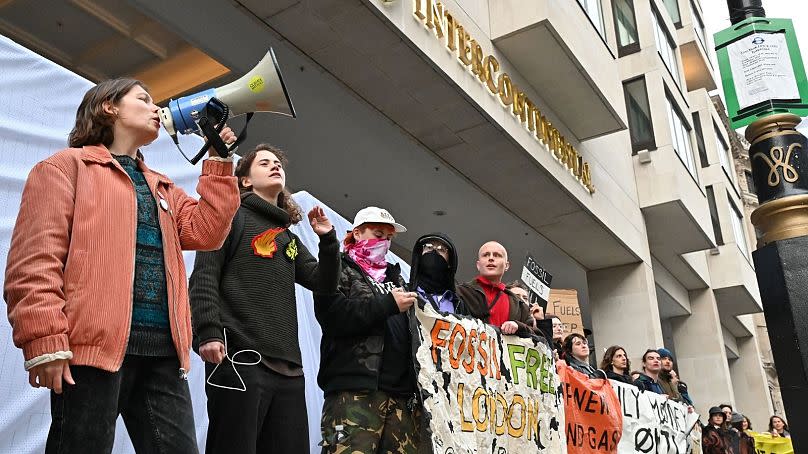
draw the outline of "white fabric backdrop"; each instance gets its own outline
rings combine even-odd
[[[84,93],[92,86],[90,82],[18,45],[4,36],[0,36],[0,143],[0,267],[5,270],[7,253],[25,179],[33,165],[66,145],[67,136],[72,126],[76,109]],[[50,420],[48,391],[29,387],[21,353],[12,343],[11,329],[5,316],[0,316],[0,452],[24,454],[43,452]],[[311,293],[297,285],[299,336],[306,380],[306,396],[312,453],[319,452],[319,420],[323,398],[316,382],[319,360],[320,329],[313,314]],[[169,176],[189,193],[194,194],[200,166],[192,167],[179,154],[164,133],[158,141],[142,149],[149,166]],[[198,355],[192,354],[193,367],[189,377],[200,449],[204,449],[207,424],[204,388],[204,368]],[[315,256],[317,252],[317,237],[304,222],[292,229]],[[121,454],[134,452],[119,418],[114,453]],[[350,222],[324,206],[339,235],[350,228]],[[293,196],[306,212],[320,202],[304,191]],[[190,153],[198,149],[201,141],[195,137],[183,137],[181,143]],[[409,266],[390,253],[387,260],[401,263],[404,276],[409,276]],[[186,253],[186,264],[189,275],[193,264],[193,253]]]

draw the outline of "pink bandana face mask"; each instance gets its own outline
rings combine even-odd
[[[383,282],[386,274],[387,264],[385,257],[392,243],[388,240],[375,238],[359,241],[346,247],[346,253],[369,275],[377,282]]]

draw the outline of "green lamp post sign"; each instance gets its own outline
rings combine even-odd
[[[716,51],[731,128],[738,129],[768,115],[779,113],[792,113],[802,117],[808,116],[808,81],[791,19],[775,19],[760,17],[751,17],[715,34]]]

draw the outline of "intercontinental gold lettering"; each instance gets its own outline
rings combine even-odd
[[[518,87],[514,86],[514,100],[512,106],[512,113],[519,118],[522,123],[524,123],[526,118],[526,113],[524,109],[525,97],[525,93],[518,89]]]
[[[493,94],[498,94],[499,90],[497,84],[494,83],[494,76],[499,70],[499,62],[493,55],[489,55],[485,57],[483,64],[484,70],[484,80],[489,90]]]
[[[530,132],[533,132],[535,129],[535,117],[536,107],[530,99],[526,97],[525,100],[525,108],[527,120],[527,127]]]
[[[498,80],[498,91],[500,99],[504,106],[509,106],[513,101],[513,88],[512,83],[510,78],[507,74],[503,73]]]
[[[471,48],[469,44],[470,37],[463,26],[455,22],[456,27],[457,37],[458,54],[458,58],[461,62],[467,66],[471,65]]]
[[[479,42],[471,36],[464,26],[451,14],[439,0],[413,0],[413,16],[434,34],[437,39],[446,40],[446,47],[452,54],[456,54],[457,61],[468,69],[487,89],[490,93],[498,98],[504,107],[509,109],[515,118],[542,143],[558,162],[562,165],[592,194],[596,190],[592,183],[589,163],[585,161],[575,148],[542,113],[535,103],[513,81],[509,74],[500,71],[502,65],[492,54],[486,54]]]
[[[424,1],[422,0],[414,0],[414,14],[418,19],[422,20],[426,17],[423,12],[423,5]],[[432,0],[427,0],[430,1]]]
[[[485,79],[483,67],[483,61],[484,57],[482,49],[478,42],[472,39],[472,72],[476,75],[481,82],[485,83]]]
[[[447,42],[446,44],[448,49],[453,52],[457,50],[456,41],[456,24],[453,16],[447,11],[445,11],[446,25],[447,29],[446,34]]]

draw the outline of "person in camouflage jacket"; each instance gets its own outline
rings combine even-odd
[[[415,376],[407,311],[416,300],[416,293],[406,291],[399,265],[388,264],[384,259],[394,235],[405,230],[386,210],[370,207],[359,211],[344,242],[345,251],[342,255],[342,269],[337,292],[329,295],[314,294],[315,315],[322,328],[321,359],[318,382],[325,394],[321,425],[323,453],[417,453],[419,434]]]

